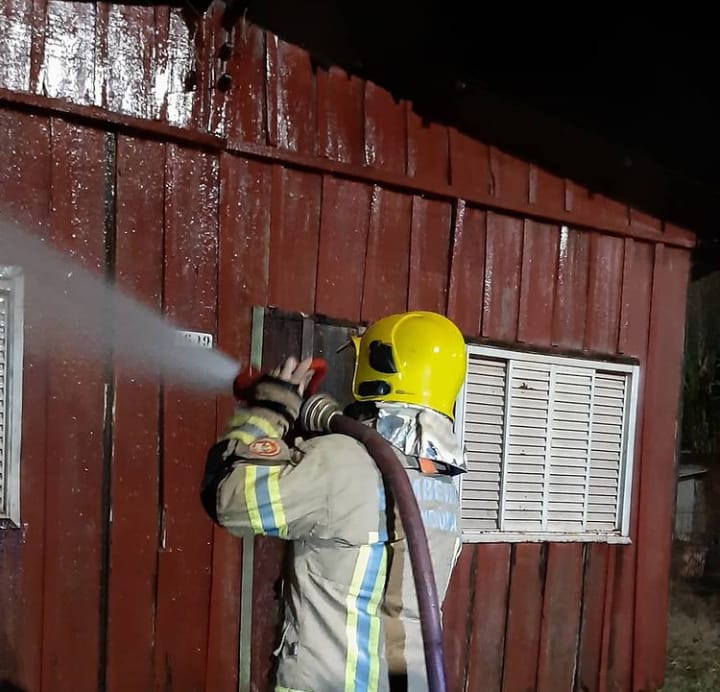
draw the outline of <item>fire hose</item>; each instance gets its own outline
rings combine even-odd
[[[338,403],[327,394],[315,394],[326,372],[327,364],[324,359],[313,359],[312,368],[315,373],[305,392],[307,398],[300,411],[300,424],[309,433],[337,433],[352,437],[364,445],[392,492],[406,536],[418,603],[428,685],[429,692],[446,692],[446,686],[442,642],[442,631],[440,607],[427,537],[418,504],[408,476],[388,442],[372,428],[341,413]],[[236,398],[243,400],[257,378],[263,373],[248,369],[238,375],[233,385]]]

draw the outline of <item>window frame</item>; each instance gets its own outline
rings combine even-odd
[[[18,267],[0,265],[0,293],[5,294],[8,304],[8,323],[6,327],[6,344],[7,352],[5,394],[5,409],[4,456],[0,458],[0,463],[3,467],[3,484],[0,490],[5,494],[0,505],[0,526],[4,528],[21,528],[20,490],[22,413],[23,365],[24,337],[24,282],[22,270]]]
[[[638,422],[641,372],[639,361],[631,358],[616,358],[585,354],[548,352],[537,350],[515,348],[501,345],[466,342],[466,378],[456,401],[455,430],[460,443],[465,449],[465,418],[469,364],[472,357],[485,357],[515,362],[539,363],[569,367],[586,367],[590,369],[623,374],[627,376],[626,402],[623,417],[624,430],[618,481],[623,489],[618,492],[619,529],[600,532],[545,531],[527,531],[512,529],[463,529],[462,541],[466,543],[494,542],[498,543],[531,542],[599,542],[611,544],[630,544],[630,519],[632,508],[632,492],[636,435]],[[456,478],[462,506],[464,478],[466,474],[462,474]],[[503,480],[501,476],[499,492],[501,494]],[[505,421],[507,414],[507,405],[504,411]]]

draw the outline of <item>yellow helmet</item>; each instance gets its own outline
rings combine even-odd
[[[353,383],[353,396],[360,401],[381,401],[398,402],[424,406],[446,415],[452,420],[454,416],[454,404],[465,376],[466,368],[466,354],[464,338],[455,324],[447,318],[434,312],[412,311],[385,317],[370,326],[356,342],[357,355]]]

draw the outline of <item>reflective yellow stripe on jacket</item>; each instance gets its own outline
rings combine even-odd
[[[287,535],[287,523],[279,489],[279,477],[283,467],[277,466],[259,466],[248,464],[245,469],[244,490],[245,500],[252,529],[254,533],[259,534],[283,537]]]
[[[383,542],[360,547],[351,585],[346,599],[347,613],[346,627],[347,645],[347,654],[345,676],[345,692],[377,692],[380,664],[380,624],[378,608],[385,582],[386,564],[386,552]]]

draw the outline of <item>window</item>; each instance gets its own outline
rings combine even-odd
[[[469,471],[460,478],[465,541],[562,540],[625,542],[628,535],[634,434],[639,370],[637,364],[594,361],[579,358],[510,351],[492,347],[468,345],[468,377],[458,400],[457,431],[465,446]]]
[[[20,271],[14,268],[0,267],[0,522],[11,521],[15,526],[20,526],[20,441],[21,419],[23,328],[22,299],[22,276]]]

